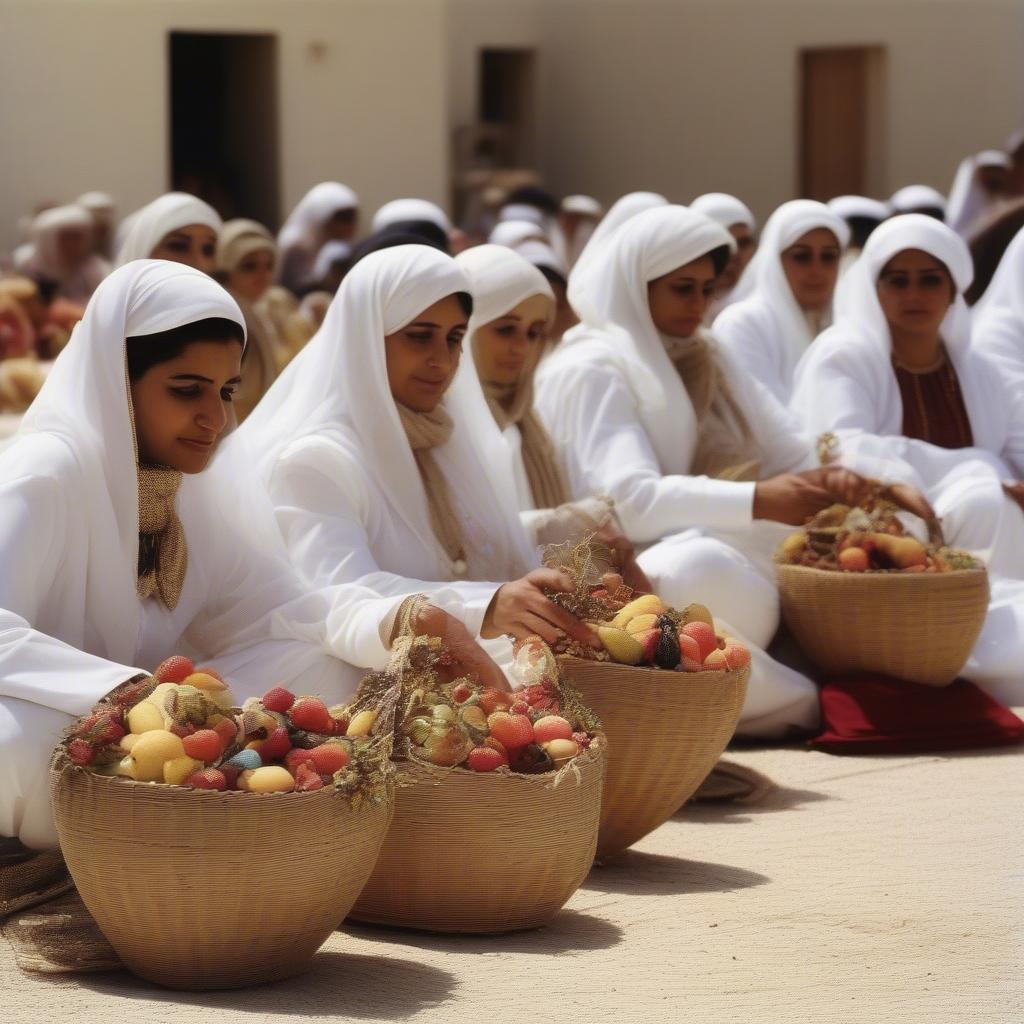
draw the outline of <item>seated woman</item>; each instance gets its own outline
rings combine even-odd
[[[727,304],[741,277],[756,252],[757,242],[755,235],[756,221],[750,209],[739,199],[729,194],[716,192],[703,194],[692,201],[690,208],[710,218],[728,230],[736,242],[736,248],[716,282],[714,294],[705,317],[705,323],[710,325]]]
[[[796,366],[819,332],[830,322],[832,301],[843,250],[850,237],[845,221],[823,204],[803,199],[782,204],[766,222],[758,251],[731,296],[731,303],[714,321],[713,330],[721,345],[782,404],[789,403]]]
[[[536,546],[579,540],[595,531],[610,549],[627,584],[645,593],[651,586],[637,566],[633,549],[615,522],[613,505],[605,499],[591,497],[572,503],[566,475],[545,428],[533,408],[533,378],[547,342],[549,328],[555,314],[555,297],[542,272],[509,248],[485,244],[463,252],[456,260],[469,279],[475,309],[468,325],[472,362],[466,369],[476,372],[495,420],[510,448],[521,521]]]
[[[961,294],[971,280],[971,261],[965,242],[941,222],[923,215],[905,215],[889,220],[874,231],[853,271],[848,305],[839,322],[816,342],[799,371],[793,407],[813,434],[834,433],[835,456],[847,465],[919,487],[942,518],[947,541],[981,556],[991,569],[995,599],[991,618],[967,673],[970,679],[997,687],[997,696],[1024,698],[1024,689],[1008,690],[1002,674],[1009,652],[1018,660],[1010,678],[1018,681],[1020,652],[1011,637],[1024,635],[1024,626],[1009,628],[1018,612],[1012,604],[1024,577],[1024,516],[1011,497],[1020,502],[1024,493],[1024,404],[998,365],[985,354],[985,341],[979,334],[972,342],[969,315]],[[985,640],[990,628],[1007,628],[999,643]]]
[[[704,216],[674,205],[639,213],[620,228],[590,263],[581,320],[537,371],[537,406],[557,446],[570,453],[570,489],[574,495],[608,494],[630,541],[645,548],[637,559],[659,594],[673,606],[702,602],[751,645],[755,666],[739,729],[745,735],[778,736],[793,728],[812,728],[817,720],[817,693],[812,681],[772,660],[764,651],[777,629],[780,611],[771,554],[786,532],[781,523],[800,524],[858,481],[819,470],[798,473],[814,464],[811,449],[783,408],[700,326],[716,279],[735,245],[728,231]]]
[[[540,586],[563,589],[567,582],[557,573],[531,569],[538,562],[520,522],[508,453],[473,374],[457,373],[471,304],[468,281],[452,258],[431,247],[416,244],[391,247],[366,255],[346,276],[319,332],[282,375],[228,445],[256,465],[269,491],[292,562],[309,582],[318,585],[355,581],[384,596],[423,593],[482,637],[539,635],[553,641],[559,628],[588,643],[590,631],[543,595]]]
[[[20,272],[40,285],[52,287],[56,295],[72,303],[84,305],[109,271],[109,263],[93,251],[93,220],[88,210],[73,204],[49,209],[37,215],[32,223],[30,248],[26,251]]]
[[[236,219],[225,223],[218,240],[217,253],[218,276],[241,309],[245,320],[247,343],[243,364],[243,380],[233,402],[238,423],[243,421],[269,388],[291,356],[279,334],[266,302],[268,292],[272,285],[277,261],[277,247],[274,238],[264,226],[253,220]]]
[[[209,204],[187,193],[171,192],[160,197],[131,215],[129,228],[118,252],[116,263],[118,268],[135,259],[159,259],[185,264],[208,274],[215,272],[217,239],[222,226],[221,218]]]
[[[328,181],[317,184],[302,198],[289,215],[277,236],[280,259],[278,282],[299,298],[315,286],[313,273],[316,257],[325,242],[334,239],[351,243],[357,234],[359,217],[359,199],[354,191],[341,183]]]
[[[383,667],[396,603],[351,586],[316,592],[298,580],[282,551],[268,506],[263,528],[259,491],[249,487],[246,472],[208,466],[238,381],[245,329],[238,306],[218,284],[195,270],[162,261],[139,261],[114,272],[97,290],[71,342],[61,355],[15,437],[0,454],[0,706],[0,834],[40,849],[57,845],[48,796],[47,761],[63,730],[112,689],[178,651],[224,670],[240,699],[292,680],[303,690],[337,702],[352,692],[360,674],[351,666]],[[447,622],[435,609],[425,619]]]

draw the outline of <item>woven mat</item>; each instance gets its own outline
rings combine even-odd
[[[777,787],[770,778],[751,768],[724,759],[719,761],[690,800],[702,802],[727,802],[731,801],[749,804],[759,802]]]
[[[87,910],[73,887],[70,892],[29,909],[15,913],[4,921],[2,931],[13,947],[17,965],[24,971],[35,973],[87,973],[121,968],[121,962]]]

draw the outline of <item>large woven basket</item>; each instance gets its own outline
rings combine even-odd
[[[750,668],[726,672],[684,673],[571,658],[559,658],[563,676],[600,719],[609,741],[609,763],[605,781],[597,859],[607,862],[662,824],[690,798],[712,769],[734,733],[745,700]]]
[[[377,802],[365,800],[355,809],[331,787],[312,793],[264,794],[202,791],[101,776],[72,764],[59,746],[50,769],[51,796],[62,850],[82,900],[126,966],[137,975],[170,988],[196,990],[240,987],[278,980],[301,971],[348,912],[369,877],[387,830],[393,806],[391,796]]]
[[[410,784],[397,787],[393,820],[373,874],[350,915],[355,921],[439,932],[500,933],[546,925],[569,900],[591,869],[597,844],[606,744],[600,741],[556,774],[522,775],[503,769],[486,774],[401,761],[398,768]]]
[[[777,574],[783,618],[806,654],[823,672],[841,674],[873,672],[920,684],[942,686],[952,683],[965,664],[982,628],[989,604],[989,581],[985,570],[961,570],[944,573],[860,573],[831,571],[803,566],[777,564]]]

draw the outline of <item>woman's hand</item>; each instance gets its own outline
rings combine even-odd
[[[481,685],[507,691],[510,687],[502,671],[476,641],[465,625],[439,607],[424,603],[416,613],[412,626],[414,635],[440,638],[454,660],[455,675],[466,675],[477,680]]]
[[[597,647],[599,640],[579,619],[553,602],[543,593],[544,589],[559,592],[572,592],[571,582],[564,574],[552,569],[536,569],[522,578],[503,585],[495,594],[487,611],[481,636],[490,639],[507,633],[518,639],[537,634],[549,644],[555,643],[563,634],[581,643]]]
[[[809,473],[793,474],[783,474],[757,483],[754,491],[753,517],[801,527],[808,519],[835,502],[835,498],[814,475],[820,471],[810,471]]]

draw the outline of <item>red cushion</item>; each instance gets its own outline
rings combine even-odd
[[[813,748],[836,754],[884,753],[889,754],[942,751],[1011,745],[1024,742],[1024,721],[974,684],[960,678],[947,687],[937,688],[895,680],[882,676],[856,676],[828,682],[821,689],[822,733],[809,743]]]

